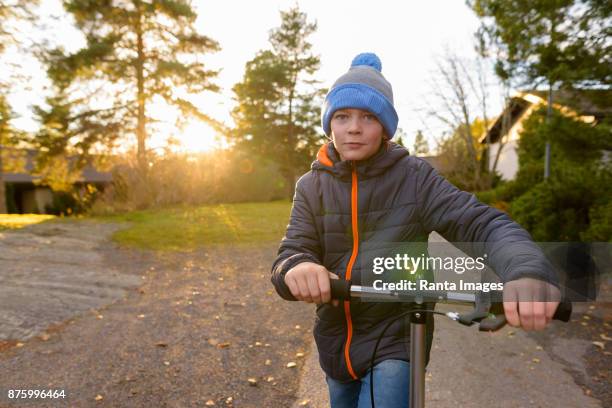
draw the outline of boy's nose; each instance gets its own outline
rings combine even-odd
[[[351,133],[355,133],[360,132],[361,128],[360,118],[356,116],[351,116],[349,123],[348,131]]]

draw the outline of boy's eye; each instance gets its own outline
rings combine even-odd
[[[364,118],[368,120],[369,121],[376,120],[376,119],[375,115],[370,114],[366,114],[365,116],[364,114]]]
[[[335,115],[334,116],[335,119],[339,119],[343,120],[347,118],[348,116],[348,115],[343,113],[339,113]]]

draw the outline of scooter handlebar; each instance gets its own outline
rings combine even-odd
[[[480,330],[487,331],[495,331],[502,327],[506,324],[505,316],[503,316],[503,304],[498,304],[489,311],[495,313],[497,317],[491,317],[487,318],[483,315],[479,316]],[[351,296],[351,286],[352,284],[350,280],[334,279],[330,279],[331,295],[333,299],[344,300],[350,300]],[[552,319],[565,322],[569,322],[572,311],[572,303],[568,300],[564,299],[559,304]],[[471,324],[475,320],[469,319]]]

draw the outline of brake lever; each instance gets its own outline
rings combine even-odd
[[[484,319],[489,317],[491,305],[491,297],[489,292],[484,292],[480,291],[475,294],[475,302],[473,311],[469,313],[465,314],[459,314],[457,321],[462,324],[468,326],[472,326],[475,322],[480,322]]]
[[[506,325],[507,321],[504,313],[503,302],[491,303],[491,294],[488,292],[477,292],[476,297],[475,308],[473,312],[463,315],[459,315],[458,321],[463,324],[469,326],[477,322],[479,323],[479,331],[486,331],[491,332],[499,330]],[[557,308],[553,316],[553,320],[557,320],[567,322],[570,320],[572,311],[572,303],[566,299],[562,299]]]
[[[479,331],[484,331],[491,332],[499,330],[506,325],[507,321],[504,314],[503,303],[492,303],[490,292],[478,291],[475,295],[475,306],[473,312],[466,314],[460,314],[458,320],[462,324],[469,326],[479,322]]]

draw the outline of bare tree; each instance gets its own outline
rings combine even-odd
[[[487,72],[486,59],[478,55],[472,60],[466,61],[448,49],[442,57],[437,61],[436,70],[430,82],[431,93],[434,101],[425,99],[428,116],[435,119],[447,127],[452,137],[458,137],[463,143],[467,157],[458,158],[451,166],[456,167],[462,167],[463,177],[468,177],[472,180],[464,180],[465,184],[477,189],[491,188],[492,176],[495,172],[499,156],[499,152],[492,166],[483,166],[487,161],[487,151],[478,144],[482,134],[487,136],[487,147],[490,148],[490,140],[488,132],[491,121],[489,116],[490,84]],[[444,140],[439,148],[444,150]],[[474,128],[475,123],[481,128]]]

